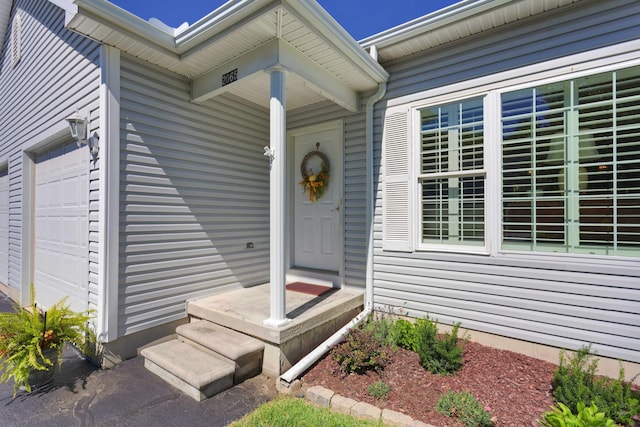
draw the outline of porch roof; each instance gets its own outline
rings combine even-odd
[[[278,65],[288,70],[291,77],[287,81],[287,109],[293,109],[329,99],[350,110],[359,109],[359,93],[376,89],[378,85],[388,79],[388,73],[314,0],[231,0],[195,23],[174,29],[156,20],[146,21],[104,0],[75,0],[75,11],[67,10],[66,21],[67,27],[88,37],[171,71],[192,79],[194,100],[202,101],[223,92],[233,93],[259,105],[268,106],[269,94],[269,76],[264,70]],[[222,85],[222,75],[237,70],[238,81]]]

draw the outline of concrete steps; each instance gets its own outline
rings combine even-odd
[[[207,321],[201,320],[180,326],[176,330],[177,338],[146,347],[140,353],[145,359],[145,367],[152,372],[198,401],[208,398],[261,372],[264,350],[264,345],[261,341]]]

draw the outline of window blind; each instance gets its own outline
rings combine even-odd
[[[502,96],[502,171],[503,246],[507,248],[583,253],[601,253],[619,255],[637,255],[640,251],[640,66],[507,93]]]

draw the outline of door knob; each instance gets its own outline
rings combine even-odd
[[[337,208],[331,210],[332,212],[337,211],[341,210],[340,209],[340,206],[335,207]]]

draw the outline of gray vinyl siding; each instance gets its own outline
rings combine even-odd
[[[75,108],[85,111],[91,111],[92,125],[96,132],[99,119],[99,44],[64,28],[64,11],[46,0],[15,0],[13,6],[11,20],[18,9],[22,11],[22,58],[14,68],[11,63],[10,34],[5,38],[3,52],[0,58],[0,92],[2,99],[0,103],[0,161],[8,161],[10,186],[9,191],[10,204],[9,213],[9,286],[20,289],[23,282],[22,235],[23,229],[22,218],[25,202],[23,194],[24,182],[23,152],[38,144],[49,129],[64,122],[64,118]],[[89,297],[90,307],[95,308],[97,301],[96,288],[92,285]]]
[[[386,97],[390,99],[400,96],[523,66],[634,39],[639,35],[637,20],[640,4],[633,0],[623,0],[617,1],[587,0],[560,11],[555,11],[533,18],[530,23],[517,22],[481,35],[442,46],[429,52],[427,62],[424,55],[419,54],[391,63],[382,64],[391,76],[388,85]]]
[[[204,105],[191,103],[189,81],[123,55],[121,65],[121,167],[119,335],[128,334],[185,317],[185,300],[232,288],[269,282],[269,164],[262,151],[269,139],[269,112],[244,101],[226,96],[218,97]],[[253,242],[254,249],[246,249],[247,242]]]
[[[410,316],[421,317],[428,314],[447,325],[460,321],[463,327],[542,344],[575,349],[588,342],[601,355],[640,363],[640,263],[604,258],[588,260],[567,256],[543,256],[524,252],[519,254],[502,253],[498,256],[435,252],[391,252],[382,250],[382,178],[379,172],[376,184],[374,301],[378,307],[391,307]],[[640,19],[640,3],[633,1],[586,1],[561,12],[539,17],[439,48],[434,51],[384,65],[391,74],[387,95],[389,99],[447,85],[490,74],[638,38],[638,23]],[[375,113],[375,162],[379,165],[381,161],[382,121],[384,101]]]
[[[365,98],[360,108],[362,112],[345,115],[345,110],[331,102],[327,102],[289,112],[287,118],[287,127],[291,129],[338,119],[342,119],[344,124],[344,169],[343,173],[344,179],[343,222],[344,236],[344,282],[346,286],[365,287],[366,251],[366,217],[365,213],[366,205],[365,182],[366,178],[365,149]]]

